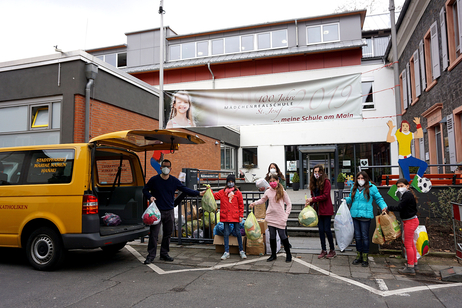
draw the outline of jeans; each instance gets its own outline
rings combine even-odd
[[[353,218],[354,230],[354,236],[356,243],[356,248],[357,252],[365,253],[369,253],[369,232],[371,220],[363,221]]]
[[[410,176],[409,167],[419,167],[417,174],[421,177],[423,177],[428,165],[426,162],[412,156],[407,158],[401,159],[398,160],[398,163],[401,168],[403,175],[404,178],[411,182]]]
[[[225,252],[228,252],[229,254],[229,239],[230,231],[229,224],[234,224],[234,228],[235,232],[238,242],[239,247],[239,251],[243,251],[244,250],[243,247],[242,238],[240,230],[240,226],[239,222],[224,222],[224,240]]]
[[[327,236],[329,243],[330,250],[335,250],[331,228],[331,215],[319,215],[318,218],[318,226],[321,245],[323,251],[326,251],[326,242],[325,238],[327,234]]]
[[[407,262],[409,265],[413,265],[418,262],[417,261],[417,254],[416,245],[414,245],[414,233],[419,224],[419,221],[417,217],[416,218],[409,220],[403,220],[404,230],[404,244],[406,251],[407,258]]]
[[[168,255],[171,235],[173,231],[174,223],[174,209],[165,211],[160,209],[161,215],[161,222],[154,226],[150,226],[150,230],[148,246],[148,258],[154,259],[156,255],[157,246],[158,242],[158,237],[161,225],[163,229],[163,236],[161,244],[160,255],[164,256]]]

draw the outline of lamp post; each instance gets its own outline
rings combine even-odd
[[[164,38],[163,19],[163,15],[165,12],[163,9],[163,0],[160,0],[160,4],[158,13],[160,14],[160,55],[159,78],[159,114],[158,118],[159,124],[159,129],[163,129],[164,113],[163,111],[164,107],[163,83],[164,72],[163,68],[164,58]]]

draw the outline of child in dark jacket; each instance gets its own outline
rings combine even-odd
[[[400,194],[400,202],[396,205],[388,205],[388,208],[384,208],[383,211],[389,210],[394,211],[398,211],[403,222],[404,234],[404,245],[406,249],[407,261],[407,266],[403,269],[397,271],[401,274],[408,275],[415,275],[417,269],[417,250],[414,244],[414,233],[419,224],[419,220],[417,216],[417,198],[414,193],[410,188],[409,182],[405,178],[400,178],[397,182],[397,190]]]

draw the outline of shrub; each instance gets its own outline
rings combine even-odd
[[[458,203],[462,203],[462,189],[456,189],[451,187],[447,189],[439,190],[438,193],[433,192],[433,195],[437,196],[438,202],[429,202],[430,207],[433,212],[434,216],[440,218],[443,225],[451,226],[451,229],[453,225],[452,218],[452,202]]]

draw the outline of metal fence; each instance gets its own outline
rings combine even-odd
[[[186,197],[177,205],[178,213],[177,217],[175,220],[175,230],[171,240],[176,241],[180,244],[185,243],[213,243],[213,229],[217,221],[217,212],[208,213],[202,212],[201,201],[201,197]],[[241,191],[244,203],[244,218],[246,218],[250,211],[249,206],[254,201],[259,200],[262,196],[264,192],[256,191]],[[219,201],[217,200],[218,209],[219,207]]]

